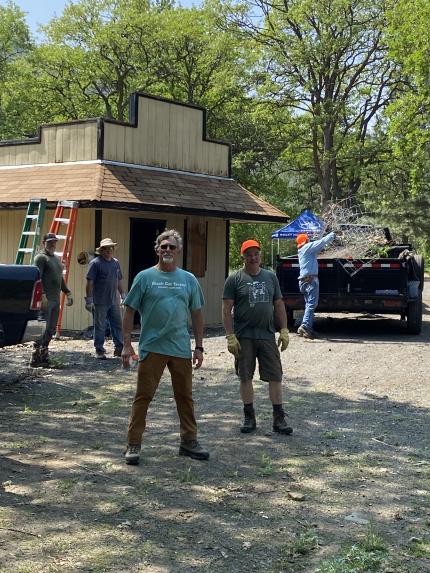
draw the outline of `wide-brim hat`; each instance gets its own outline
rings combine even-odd
[[[111,247],[115,247],[118,245],[110,238],[104,238],[106,239],[102,239],[99,246],[96,250],[97,253],[99,253],[102,248]]]

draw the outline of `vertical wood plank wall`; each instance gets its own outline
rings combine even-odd
[[[139,96],[138,128],[118,125],[105,122],[104,137],[104,159],[114,161],[187,171],[219,176],[228,176],[229,160],[229,146],[203,140],[203,114],[201,110],[187,107],[173,103],[160,101]]]
[[[88,265],[77,264],[77,254],[82,251],[94,251],[95,220],[94,209],[79,209],[78,217],[68,284],[73,293],[74,303],[73,307],[65,307],[63,317],[63,330],[82,331],[91,324],[91,317],[84,307],[86,276]],[[206,301],[204,310],[205,326],[221,325],[221,300],[224,281],[225,257],[225,220],[208,218],[208,262],[205,276],[199,279]],[[130,218],[157,219],[167,219],[167,228],[176,228],[183,236],[185,215],[158,213],[142,213],[125,211],[103,210],[102,238],[109,237],[118,243],[116,256],[120,262],[126,286],[128,282],[130,223]],[[0,210],[0,263],[10,264],[14,262],[25,213],[23,210]],[[53,209],[47,209],[42,234],[47,232],[54,213]]]
[[[22,145],[12,145],[0,146],[0,165],[9,165],[14,166],[34,164],[55,163],[90,160],[97,160],[97,124],[95,120],[75,124],[54,126],[42,128],[41,142]]]

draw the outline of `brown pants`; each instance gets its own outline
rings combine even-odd
[[[167,366],[171,375],[172,385],[178,414],[180,421],[180,432],[182,440],[195,440],[197,436],[197,427],[194,412],[194,405],[192,397],[192,368],[191,359],[175,357],[154,353],[149,353],[143,361],[139,362],[136,394],[133,402],[128,431],[128,443],[135,445],[140,444],[146,427],[146,418],[149,405],[154,396],[165,368]]]

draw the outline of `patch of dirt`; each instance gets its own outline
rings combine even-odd
[[[221,333],[205,339],[205,363],[195,374],[194,393],[201,442],[211,450],[210,462],[199,462],[178,456],[178,422],[169,376],[164,376],[150,410],[140,466],[132,467],[123,463],[127,419],[134,391],[136,371],[122,371],[119,359],[95,360],[91,341],[70,339],[52,342],[52,352],[57,369],[30,369],[26,366],[30,353],[30,345],[0,349],[0,573],[56,573],[89,572],[144,573],[233,572],[312,573],[321,568],[324,560],[363,539],[371,528],[385,541],[385,559],[376,571],[403,573],[424,573],[430,570],[430,485],[429,366],[430,314],[426,305],[422,335],[410,336],[397,318],[318,317],[316,326],[322,337],[310,342],[292,334],[289,348],[282,355],[285,374],[284,404],[294,429],[293,436],[280,436],[271,432],[271,408],[265,383],[254,382],[258,429],[252,436],[239,434],[242,412],[232,361]],[[311,540],[300,553],[301,542]]]

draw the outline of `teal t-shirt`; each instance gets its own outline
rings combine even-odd
[[[138,311],[141,318],[141,332],[139,342],[139,359],[144,359],[149,352],[157,353],[175,357],[192,358],[188,321],[192,310],[200,309],[204,303],[204,297],[200,286],[194,275],[182,269],[177,269],[172,272],[163,272],[153,267],[137,273],[124,304]]]
[[[278,280],[274,273],[264,269],[254,276],[248,274],[242,269],[230,275],[227,279],[224,286],[223,299],[229,299],[234,301],[233,316],[234,332],[238,338],[267,339],[272,339],[275,333],[274,316],[274,300],[283,299]]]

